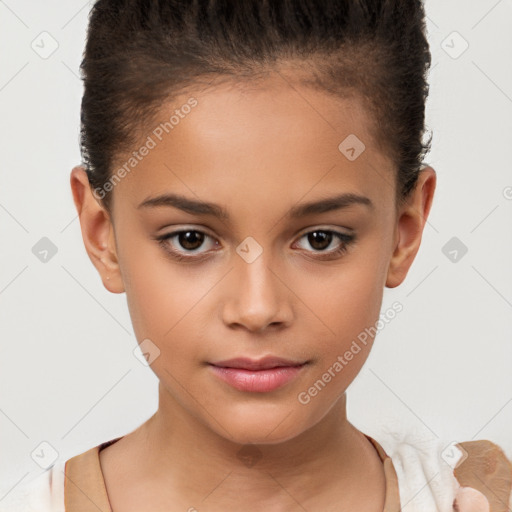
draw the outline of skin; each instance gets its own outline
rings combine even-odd
[[[306,404],[298,402],[298,393],[308,390],[367,327],[374,326],[379,317],[384,287],[396,287],[404,280],[419,248],[435,190],[436,174],[430,166],[421,171],[415,190],[400,208],[395,203],[395,176],[392,161],[378,150],[369,134],[369,118],[357,98],[341,100],[278,77],[272,77],[252,88],[224,85],[195,94],[199,104],[115,187],[111,217],[91,191],[84,169],[79,166],[71,171],[71,185],[86,250],[107,289],[113,293],[125,293],[137,340],[150,339],[161,353],[150,365],[159,379],[159,409],[148,421],[99,454],[110,501],[115,512],[142,510],[181,510],[216,511],[234,510],[255,511],[381,511],[384,504],[385,483],[382,463],[370,442],[346,418],[346,390],[366,361],[373,343],[372,338],[334,378]],[[256,359],[270,354],[307,363],[296,378],[279,389],[265,393],[242,392],[219,380],[206,363],[244,355]],[[171,192],[221,205],[229,212],[230,222],[169,207],[136,208],[144,199]],[[207,257],[192,263],[175,261],[153,237],[181,229],[196,229],[210,235],[194,246]],[[338,210],[291,219],[285,215],[293,206],[347,192],[369,197],[373,207],[355,203]],[[344,244],[335,237],[323,246],[305,234],[319,229],[356,234],[342,255],[319,259]],[[337,147],[350,134],[355,134],[367,147],[355,161],[348,160]],[[262,249],[260,256],[249,264],[235,250],[250,235]],[[237,455],[243,446],[250,444],[260,459],[250,467]],[[186,96],[162,108],[162,121],[187,100]],[[166,242],[171,249],[188,254],[176,236]]]

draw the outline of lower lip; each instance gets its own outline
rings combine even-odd
[[[298,366],[279,367],[263,370],[248,370],[236,368],[228,368],[211,365],[212,369],[217,376],[224,381],[240,391],[259,392],[268,392],[276,389],[284,385],[294,379],[305,365],[305,364]]]

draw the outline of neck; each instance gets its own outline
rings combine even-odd
[[[335,489],[342,496],[365,494],[361,482],[367,483],[369,466],[373,467],[373,476],[377,474],[376,463],[382,471],[375,451],[366,438],[346,419],[346,394],[342,396],[319,422],[295,438],[277,444],[254,444],[242,445],[220,436],[190,415],[159,385],[159,410],[134,433],[142,449],[140,461],[145,477],[168,487],[170,481],[175,492],[187,497],[187,502],[201,504],[203,500],[212,509],[236,509],[261,510],[263,506],[277,511],[296,510],[298,503],[308,510],[319,510],[319,496],[325,496]],[[306,503],[315,503],[309,509]]]

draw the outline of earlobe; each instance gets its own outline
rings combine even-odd
[[[79,217],[83,241],[89,258],[98,271],[105,287],[113,293],[121,293],[125,291],[119,266],[113,225],[109,214],[94,195],[90,186],[87,174],[83,166],[76,166],[71,170],[70,182],[74,203]]]
[[[396,228],[396,244],[388,268],[386,287],[393,288],[401,284],[405,278],[419,249],[423,232],[432,204],[436,183],[436,173],[432,167],[428,166],[421,170],[415,189],[411,193],[407,201],[399,211]]]

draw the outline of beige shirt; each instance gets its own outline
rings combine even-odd
[[[93,509],[99,512],[112,512],[100,464],[99,452],[103,449],[122,438],[117,438],[101,444],[87,451],[68,460],[65,466],[65,512],[85,512]],[[377,441],[365,434],[375,448],[383,464],[386,482],[386,492],[384,512],[400,512],[400,504],[397,475],[391,459]]]

